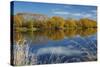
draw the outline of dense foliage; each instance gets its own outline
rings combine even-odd
[[[39,20],[31,19],[27,21],[25,21],[24,17],[20,15],[15,15],[14,18],[14,26],[16,30],[23,31],[21,30],[28,31],[26,30],[31,31],[37,30],[50,29],[73,29],[78,28],[78,29],[93,28],[97,28],[97,22],[94,20],[87,18],[82,18],[78,20],[70,18],[69,19],[65,19],[61,17],[57,16],[55,16],[51,17],[46,20],[41,20],[43,21]]]

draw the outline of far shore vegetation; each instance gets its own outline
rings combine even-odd
[[[25,21],[24,17],[20,15],[15,15],[14,18],[14,25],[13,23],[14,29],[15,31],[20,32],[34,31],[43,30],[60,30],[75,29],[82,29],[93,28],[97,28],[97,21],[92,19],[86,18],[82,18],[78,20],[77,19],[69,18],[65,19],[61,17],[57,16],[50,17],[46,19],[42,20],[39,20],[31,19],[27,21]]]

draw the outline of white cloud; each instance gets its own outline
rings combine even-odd
[[[59,15],[69,14],[70,12],[62,10],[63,9],[56,8],[51,10],[53,14],[59,14],[57,15],[61,14]]]
[[[96,14],[97,12],[97,10],[92,10],[91,12]]]
[[[83,14],[82,17],[92,17],[92,14]]]
[[[73,16],[76,17],[91,17],[92,15],[93,14],[83,13],[73,13],[65,11],[53,11],[54,14],[67,15]]]
[[[54,11],[58,11],[62,9],[56,8],[51,10],[53,12]]]
[[[52,13],[57,14],[63,14],[61,15],[66,14],[68,14],[66,15],[71,14],[69,12],[59,11],[55,11]]]
[[[72,13],[72,16],[81,17],[85,18],[83,17],[91,18],[95,16],[91,13]]]
[[[72,8],[69,6],[64,6],[64,8]]]
[[[82,16],[84,14],[80,13],[72,13],[73,16]]]
[[[89,18],[96,19],[96,10],[94,10],[90,11],[94,13],[90,13],[78,12],[73,12],[63,11],[59,9],[60,10],[56,9],[56,10],[51,12],[54,14],[64,16],[65,14],[66,17],[71,16],[69,17],[74,17],[78,18],[77,17],[82,18],[86,17],[84,18]]]

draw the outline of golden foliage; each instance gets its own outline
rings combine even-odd
[[[80,26],[87,28],[88,27],[97,27],[97,22],[93,20],[87,18],[83,18],[79,20]]]
[[[64,25],[65,28],[76,28],[77,26],[77,20],[71,19],[66,19],[65,21],[66,23]]]
[[[14,26],[18,27],[22,26],[23,21],[24,21],[22,16],[18,15],[15,15],[14,18]]]
[[[93,28],[97,28],[97,22],[94,20],[87,18],[82,18],[78,20],[72,18],[66,19],[63,18],[58,16],[54,16],[49,18],[45,20],[45,19],[41,21],[39,20],[29,19],[31,20],[25,21],[26,20],[22,17],[24,16],[19,15],[15,15],[14,18],[14,28],[17,29],[15,28],[19,29],[19,28],[24,28],[25,29],[26,28],[31,31],[33,30],[30,30],[36,28],[38,30],[51,29],[55,29],[53,30],[58,29],[56,30],[60,29],[64,29],[62,30],[67,29],[73,29],[78,28],[78,29]],[[20,27],[18,28],[16,27]]]

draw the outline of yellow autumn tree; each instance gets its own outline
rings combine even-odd
[[[15,15],[13,19],[14,19],[14,26],[18,27],[21,26],[22,26],[23,20],[24,20],[22,16],[18,15]]]
[[[68,19],[66,19],[65,22],[64,27],[67,28],[76,28],[77,26],[76,22],[77,24],[77,20],[70,18]]]
[[[83,18],[79,20],[80,26],[84,27],[84,28],[97,27],[97,22],[93,20],[87,18]]]
[[[64,26],[65,21],[64,20],[63,18],[56,16],[51,17],[48,21],[47,24],[49,28],[58,29],[65,27]]]

